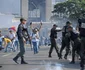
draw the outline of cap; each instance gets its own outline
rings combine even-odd
[[[21,17],[20,22],[25,21],[27,20],[23,18],[22,19]]]
[[[57,25],[56,24],[52,25],[57,27]]]
[[[66,23],[67,24],[71,24],[68,20]]]

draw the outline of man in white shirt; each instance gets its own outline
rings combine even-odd
[[[15,51],[15,38],[16,38],[15,34],[11,29],[9,32],[9,38],[12,42],[12,46],[14,49]]]

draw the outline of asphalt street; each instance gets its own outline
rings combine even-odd
[[[41,48],[38,54],[34,55],[33,53],[34,52],[29,49],[31,48],[26,49],[25,59],[27,63],[28,61],[28,64],[27,65],[15,64],[17,63],[13,62],[13,60],[12,60],[14,56],[15,58],[15,55],[19,52],[12,52],[8,53],[0,52],[0,65],[4,66],[1,68],[0,69],[1,70],[80,70],[79,61],[80,60],[76,60],[76,64],[69,64],[70,60],[71,62],[71,57],[69,54],[68,60],[62,59],[63,60],[59,60],[55,51],[52,53],[52,58],[48,58],[49,47],[41,47]],[[18,61],[20,64],[20,59]]]

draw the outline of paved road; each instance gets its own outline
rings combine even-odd
[[[70,59],[71,61],[71,56],[68,57],[68,60],[63,60],[65,59],[61,60],[58,60],[58,58],[54,50],[54,53],[53,51],[52,58],[48,58],[48,55],[49,47],[45,47],[41,48],[40,52],[38,54],[34,55],[33,53],[34,52],[30,50],[30,48],[26,51],[25,58],[26,62],[30,63],[27,65],[23,65],[17,64],[12,61],[12,59],[17,53],[18,52],[12,53],[6,53],[0,52],[0,65],[4,66],[1,68],[0,69],[1,70],[80,70],[79,61],[77,61],[75,65],[73,65],[69,64]],[[17,61],[20,62],[20,59]]]

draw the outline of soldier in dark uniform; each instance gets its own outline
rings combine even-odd
[[[79,36],[79,32],[77,30],[75,31],[74,32],[73,27],[69,26],[68,29],[68,37],[70,37],[70,40],[73,41],[72,52],[72,62],[71,60],[70,64],[74,64],[75,62],[75,54],[76,52],[79,56],[80,55],[80,51],[81,43]]]
[[[66,23],[66,26],[63,27],[62,36],[62,46],[60,50],[60,54],[59,59],[62,59],[62,52],[64,49],[65,47],[66,49],[66,53],[64,57],[66,60],[67,58],[67,56],[69,52],[70,48],[70,38],[66,36],[67,31],[68,33],[68,28],[67,30],[68,26],[71,26],[71,24],[68,20]]]
[[[52,57],[51,54],[53,50],[54,47],[56,51],[57,55],[58,53],[58,58],[59,56],[58,48],[56,42],[57,36],[57,32],[60,32],[62,30],[56,30],[57,25],[55,24],[54,24],[52,29],[51,30],[50,38],[51,44],[51,46],[49,52],[49,57]]]
[[[80,49],[81,53],[80,52],[81,63],[80,61],[81,70],[84,70],[84,58],[85,52],[84,54],[85,50],[85,19],[78,19],[78,23],[79,23],[78,27],[80,32],[81,44],[81,51]]]
[[[21,18],[20,21],[21,22],[18,27],[17,34],[20,46],[20,51],[15,58],[12,59],[18,64],[17,60],[18,60],[19,57],[21,57],[21,64],[27,64],[24,60],[25,49],[24,46],[24,41],[25,43],[27,39],[28,40],[30,37],[28,33],[28,31],[25,25],[26,25],[26,20],[23,18]]]

